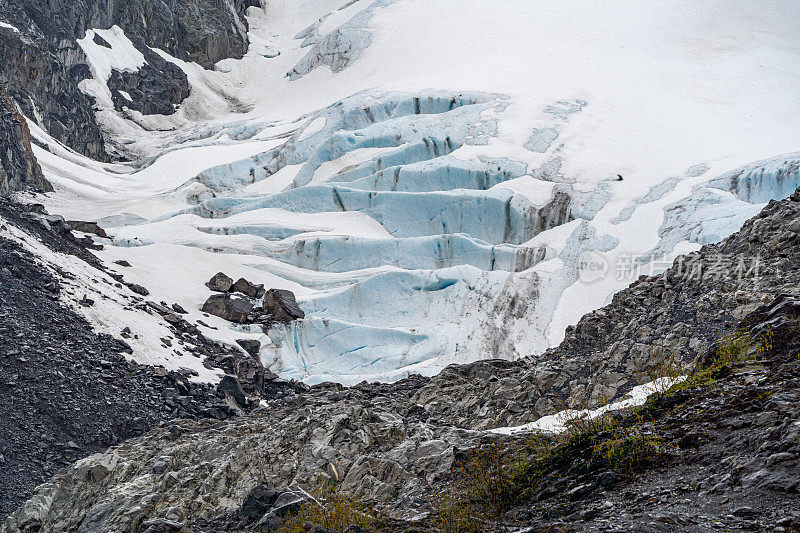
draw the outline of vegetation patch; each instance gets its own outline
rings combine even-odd
[[[352,526],[359,526],[361,531],[368,533],[390,531],[387,519],[378,509],[345,492],[339,491],[327,484],[322,484],[312,494],[313,498],[303,503],[296,512],[289,514],[278,533],[303,533],[315,526],[320,526],[338,532],[342,532]]]
[[[668,459],[675,444],[669,444],[646,428],[684,400],[679,392],[694,388],[711,386],[734,371],[732,367],[743,362],[757,360],[772,349],[772,336],[768,334],[753,336],[743,330],[735,330],[721,336],[715,348],[690,369],[668,350],[661,351],[661,356],[651,359],[649,382],[666,376],[672,384],[659,391],[643,406],[617,412],[609,412],[593,419],[577,414],[566,423],[567,430],[559,435],[537,434],[522,438],[511,438],[470,451],[461,458],[453,469],[449,492],[434,503],[434,525],[438,531],[449,533],[469,533],[480,530],[489,521],[526,502],[537,502],[541,518],[552,518],[570,512],[574,502],[591,495],[606,479],[611,484],[663,463]]]

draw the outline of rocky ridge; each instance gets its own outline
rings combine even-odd
[[[52,186],[43,176],[41,169],[33,153],[30,142],[30,132],[24,118],[16,108],[15,104],[7,95],[2,85],[0,85],[0,197],[8,196],[13,191],[29,188],[35,189],[43,192],[52,191]]]
[[[26,0],[10,0],[0,5],[0,19],[12,27],[0,27],[0,51],[5,59],[0,69],[0,82],[24,114],[62,143],[94,159],[105,160],[109,158],[102,133],[93,113],[92,102],[77,86],[81,81],[91,76],[85,55],[75,39],[84,38],[88,29],[120,26],[135,45],[146,57],[147,66],[137,73],[116,73],[111,82],[116,96],[115,105],[123,105],[119,90],[126,90],[132,99],[124,104],[145,114],[174,112],[174,107],[190,93],[185,74],[153,53],[149,47],[159,48],[182,60],[194,61],[208,69],[223,58],[241,58],[247,50],[247,22],[244,16],[248,7],[261,5],[257,0],[147,0],[100,2],[93,0],[38,2]]]
[[[158,315],[173,328],[177,338],[191,339],[187,345],[209,365],[226,371],[228,388],[194,383],[191,371],[168,371],[163,368],[136,364],[126,356],[130,351],[124,332],[119,339],[94,332],[90,324],[60,301],[62,281],[72,274],[50,270],[18,243],[0,235],[0,374],[0,392],[3,398],[3,415],[0,419],[0,514],[10,513],[33,489],[65,465],[156,427],[180,419],[222,419],[243,414],[264,397],[294,393],[295,386],[275,380],[254,357],[208,342],[195,326],[180,318],[180,311],[141,298],[139,306]],[[23,206],[0,198],[0,234],[10,224],[45,243],[55,252],[75,255],[99,270],[106,269],[86,247],[87,240],[75,237],[62,218],[44,213],[40,206]],[[84,295],[81,305],[91,306],[95,303]]]
[[[447,478],[461,451],[500,438],[482,430],[500,426],[521,424],[556,411],[562,404],[590,405],[621,398],[634,383],[646,380],[648,364],[662,359],[664,349],[689,362],[708,352],[722,331],[781,293],[797,294],[800,227],[800,190],[782,202],[772,201],[731,238],[677,260],[662,276],[644,278],[618,294],[610,305],[583,318],[561,346],[538,357],[515,362],[489,361],[450,367],[434,378],[413,377],[391,385],[364,384],[348,389],[331,383],[318,386],[300,394],[271,399],[248,416],[224,422],[181,422],[179,438],[162,429],[90,457],[65,470],[37,489],[33,498],[6,522],[4,532],[26,531],[24,524],[39,524],[46,530],[77,530],[90,516],[92,525],[103,530],[136,531],[140,524],[156,519],[167,520],[201,532],[210,523],[240,531],[243,504],[254,491],[308,489],[323,479],[373,504],[386,506],[397,519],[429,510],[429,494]],[[740,272],[737,268],[739,259],[758,260],[758,268]],[[165,471],[153,468],[159,460],[168,463]],[[86,475],[99,468],[101,476]]]

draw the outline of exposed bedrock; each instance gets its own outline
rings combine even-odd
[[[45,178],[31,148],[29,128],[24,118],[18,111],[14,102],[7,95],[2,85],[0,85],[0,197],[8,196],[11,192],[28,188],[41,191],[52,191],[52,186]]]
[[[190,86],[187,76],[178,66],[168,62],[148,48],[143,46],[146,63],[135,72],[113,70],[107,84],[111,91],[114,108],[118,111],[122,111],[125,107],[136,110],[145,115],[161,114],[168,115],[175,113],[177,107],[190,93]]]
[[[210,68],[219,60],[230,57],[241,58],[247,49],[247,24],[244,14],[248,7],[261,5],[257,0],[112,0],[108,2],[96,0],[54,0],[46,3],[27,0],[9,0],[0,5],[0,18],[17,29],[0,28],[0,51],[5,59],[0,68],[0,80],[19,104],[24,114],[50,133],[53,137],[80,152],[95,159],[107,159],[102,134],[93,114],[91,99],[80,91],[77,84],[90,76],[86,57],[75,40],[84,37],[88,29],[120,26],[139,49],[146,53],[148,46],[157,47],[178,58]],[[152,86],[148,87],[134,79],[121,80],[127,88],[141,90],[145,95],[134,108],[143,112],[161,112],[167,109],[164,102],[151,107],[145,103],[149,97],[167,98],[171,104],[188,88],[184,82],[179,90],[174,81],[181,82],[180,75],[155,63],[149,71]]]
[[[4,59],[0,66],[0,81],[6,88],[9,96],[17,102],[23,114],[31,119],[57,139],[79,152],[96,159],[106,159],[102,135],[93,114],[91,101],[80,92],[77,85],[79,81],[89,76],[89,69],[83,64],[68,65],[62,62],[43,36],[30,37],[6,28],[0,28],[0,53]],[[5,4],[0,12],[5,17]],[[76,55],[80,51],[72,50]]]

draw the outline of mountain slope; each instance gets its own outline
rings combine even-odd
[[[797,295],[800,194],[800,190],[783,202],[774,201],[720,245],[708,245],[687,257],[680,257],[664,275],[644,279],[619,293],[612,304],[585,317],[562,345],[539,358],[515,362],[489,361],[451,367],[432,379],[417,377],[391,384],[364,384],[348,389],[333,384],[319,385],[300,395],[269,400],[263,409],[227,422],[180,423],[179,437],[162,428],[80,461],[37,489],[32,499],[6,521],[3,532],[14,533],[41,526],[46,530],[73,530],[85,525],[113,531],[160,519],[195,530],[242,530],[255,524],[272,509],[267,503],[256,517],[249,513],[253,495],[265,490],[297,495],[299,489],[311,490],[321,479],[372,504],[384,506],[396,519],[407,519],[431,510],[430,504],[462,452],[484,443],[500,442],[504,437],[485,429],[518,424],[556,412],[559,405],[597,405],[599,397],[609,401],[623,398],[631,385],[609,390],[609,377],[629,382],[635,374],[647,379],[667,348],[686,361],[718,353],[713,344],[725,327],[732,327],[757,309],[758,320],[747,322],[746,327],[774,328],[774,365],[788,364],[770,405],[788,406],[782,395],[797,395],[790,385],[797,368],[794,357],[796,302],[787,307],[785,293]],[[781,492],[797,487],[758,481],[782,478],[786,464],[758,451],[750,465],[745,458],[752,450],[742,448],[742,478],[724,478],[726,490],[744,486],[764,493],[762,514],[784,515]],[[718,498],[705,510],[714,514],[706,521],[737,521],[727,516],[742,498],[726,498],[724,489],[706,494],[710,481],[695,485],[685,478],[689,498]],[[714,268],[720,256],[759,260],[758,273]],[[778,449],[793,421],[789,419],[774,435],[778,440],[769,453],[795,453]],[[764,396],[743,397],[742,413],[757,411]],[[682,439],[694,428],[683,423],[670,438]],[[658,421],[657,432],[669,429],[677,420]],[[741,391],[736,377],[729,385],[736,397]],[[699,265],[699,274],[684,267],[688,263]],[[583,492],[572,509],[581,510]],[[636,351],[620,349],[630,342]],[[154,466],[166,459],[166,468]],[[759,438],[750,430],[747,439]],[[691,472],[692,480],[704,471]]]

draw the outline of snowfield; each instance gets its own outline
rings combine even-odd
[[[36,156],[57,191],[42,200],[50,211],[70,219],[97,220],[110,236],[99,255],[105,262],[127,259],[126,280],[147,286],[155,301],[177,302],[206,323],[205,336],[232,345],[242,337],[260,340],[262,361],[281,376],[313,383],[330,380],[352,385],[363,380],[395,381],[413,373],[433,375],[449,364],[495,357],[513,359],[544,351],[562,340],[565,329],[636,278],[619,266],[631,261],[641,274],[666,269],[674,257],[728,236],[768,201],[788,196],[800,183],[800,36],[786,20],[800,20],[800,4],[783,1],[660,1],[404,0],[267,0],[263,9],[250,8],[250,50],[242,60],[223,60],[211,71],[155,51],[185,71],[192,86],[189,98],[169,117],[115,111],[107,83],[112,68],[138,70],[145,60],[119,28],[89,30],[80,43],[90,60],[93,77],[80,87],[96,98],[97,116],[109,140],[134,162],[106,164],[89,160],[60,145],[32,123]],[[307,318],[264,332],[201,315],[200,308],[210,293],[203,284],[217,271],[295,292]],[[133,348],[141,361],[163,360],[170,352],[155,357],[144,344]],[[103,328],[115,319],[111,312],[89,317]],[[112,47],[95,44],[95,32]]]

